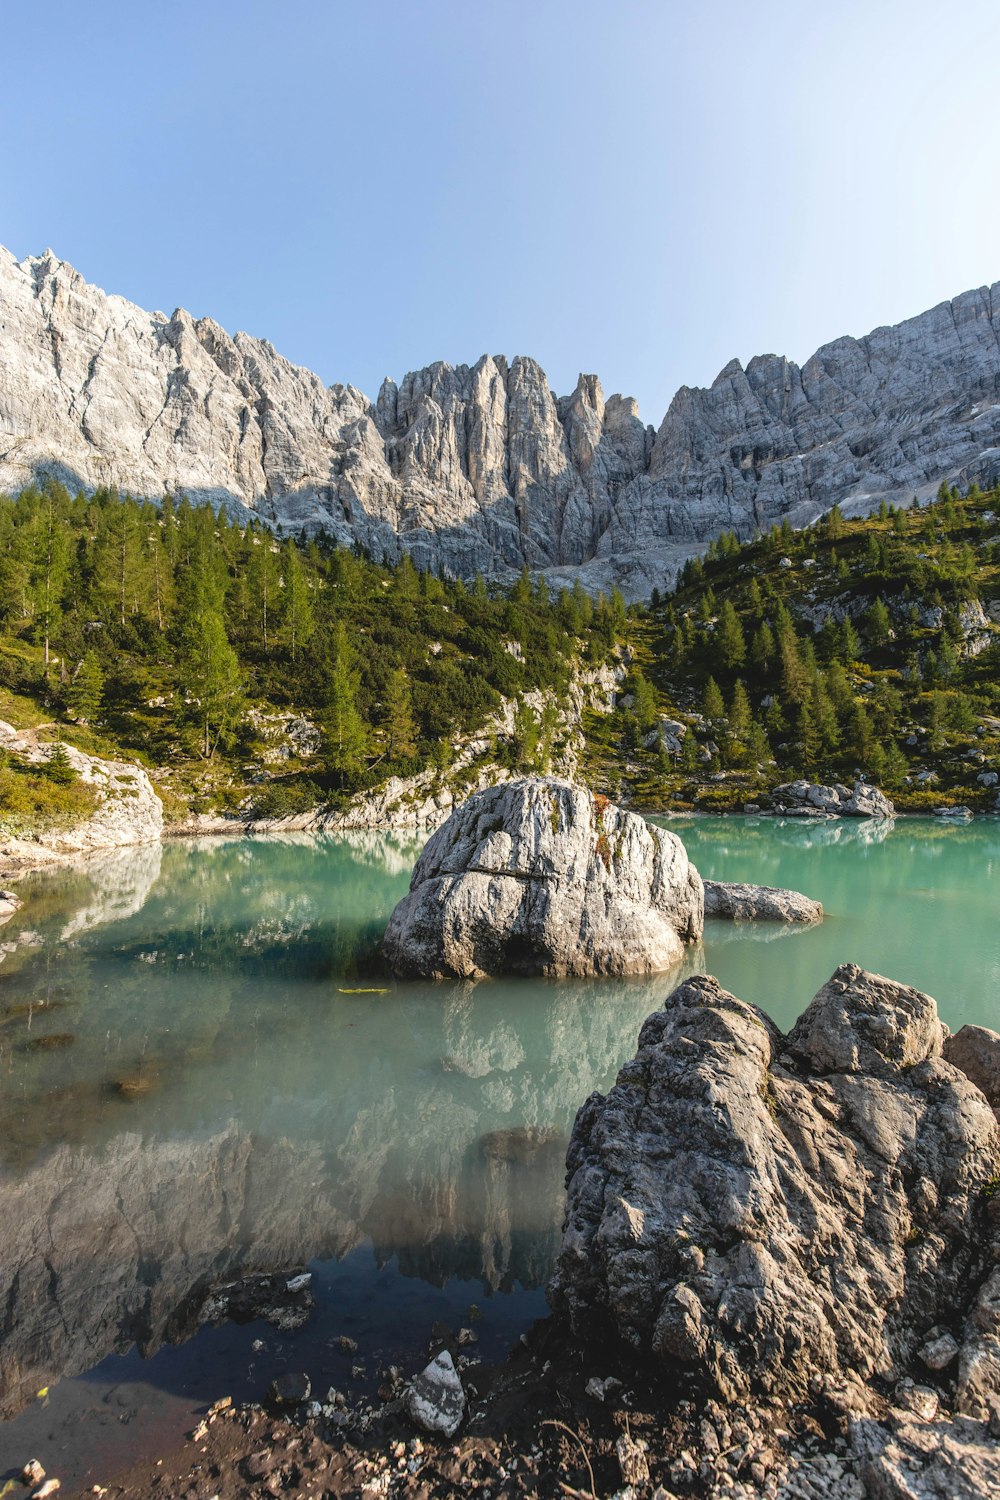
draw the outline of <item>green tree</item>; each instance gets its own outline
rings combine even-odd
[[[88,651],[79,663],[63,694],[69,711],[75,719],[92,724],[99,714],[104,686],[104,674],[95,651]]]
[[[870,645],[874,647],[881,647],[889,640],[891,625],[891,620],[888,609],[883,599],[879,596],[874,601],[868,610],[865,617],[865,634]]]
[[[266,656],[270,648],[279,600],[280,569],[277,549],[270,531],[255,527],[248,535],[249,548],[246,570],[246,582],[251,608],[256,624],[255,632]]]
[[[413,715],[410,683],[406,672],[398,667],[390,673],[386,690],[382,725],[386,738],[388,753],[393,760],[409,760],[416,753],[417,741],[417,728]]]
[[[719,721],[725,717],[725,708],[720,689],[714,677],[709,676],[704,690],[703,711],[705,718],[710,721]]]
[[[229,643],[224,620],[225,574],[214,546],[214,533],[200,522],[191,545],[178,607],[177,625],[179,678],[182,691],[182,716],[198,725],[200,754],[210,760],[222,743],[230,741],[243,704],[243,686],[237,654]]]
[[[746,659],[746,645],[742,625],[734,607],[729,599],[725,599],[720,609],[718,623],[715,634],[715,643],[721,663],[727,671],[736,672],[742,667]]]
[[[70,548],[64,513],[69,498],[61,486],[49,483],[44,489],[39,507],[29,531],[28,593],[31,601],[36,639],[43,643],[45,667],[49,666],[51,640],[59,629],[63,616],[63,596],[70,573]]]
[[[298,652],[310,641],[315,629],[315,616],[307,576],[302,564],[298,549],[290,539],[285,544],[282,550],[283,595],[282,608],[284,630],[293,663],[297,660]]]
[[[659,704],[655,689],[638,667],[633,673],[630,686],[633,698],[632,711],[639,733],[643,735],[649,734],[656,725],[659,715]]]
[[[368,747],[368,730],[358,706],[359,675],[354,666],[354,658],[343,621],[338,621],[334,629],[331,647],[331,661],[323,721],[324,738],[327,763],[337,777],[341,788],[361,774]]]

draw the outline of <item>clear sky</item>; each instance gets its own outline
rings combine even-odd
[[[382,377],[435,361],[472,362],[483,352],[534,355],[562,394],[581,370],[598,372],[605,389],[637,396],[645,419],[658,424],[677,386],[709,383],[728,360],[774,350],[802,361],[823,341],[904,318],[968,288],[1000,279],[1000,3],[988,0],[946,7],[937,0],[757,0],[379,0],[169,0],[56,0],[34,7],[9,2],[1,8],[3,71],[0,99],[0,241],[20,257],[50,247],[101,286],[168,313],[177,305],[267,338],[288,358],[375,395]]]

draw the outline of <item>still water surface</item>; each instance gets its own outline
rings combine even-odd
[[[477,1304],[481,1353],[494,1355],[545,1309],[543,1290],[559,1238],[565,1144],[577,1106],[632,1054],[639,1026],[687,970],[705,969],[787,1027],[838,963],[848,959],[929,990],[949,1023],[1000,1026],[1000,924],[997,913],[1000,824],[991,820],[957,828],[910,819],[893,827],[707,818],[672,822],[704,876],[791,886],[825,902],[827,922],[806,931],[712,923],[682,972],[640,980],[397,985],[382,974],[376,949],[390,911],[405,890],[419,844],[385,835],[187,841],[123,852],[19,885],[26,906],[0,933],[9,950],[0,966],[0,1417],[0,1474],[42,1448],[69,1486],[102,1479],[120,1462],[177,1434],[199,1403],[224,1391],[255,1397],[280,1368],[307,1368],[319,1393],[356,1378],[331,1341],[343,1331],[359,1340],[362,1389],[390,1359],[415,1368],[435,1318],[461,1325]],[[313,1267],[318,1311],[302,1332],[283,1336],[265,1324],[205,1328],[192,1339],[206,1289],[242,1272],[308,1265]]]

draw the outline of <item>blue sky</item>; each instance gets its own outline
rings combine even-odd
[[[5,5],[0,113],[0,241],[20,257],[50,246],[91,280],[151,308],[185,308],[270,339],[287,357],[375,396],[380,379],[438,359],[472,363],[483,351],[533,354],[562,394],[584,369],[639,400],[644,418],[657,424],[678,385],[709,383],[728,360],[774,350],[802,361],[823,341],[897,320],[1000,275],[1000,114],[996,102],[1000,5],[974,0],[949,10],[930,0],[744,4],[624,0],[384,0],[378,5],[325,0],[175,0],[165,5],[53,0],[43,8]]]

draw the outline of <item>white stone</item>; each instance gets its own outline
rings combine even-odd
[[[458,1430],[465,1412],[466,1400],[464,1390],[450,1353],[443,1349],[411,1383],[405,1398],[406,1408],[412,1420],[425,1430],[449,1438]]]
[[[559,975],[647,973],[669,968],[683,957],[685,943],[699,939],[703,923],[703,886],[679,839],[575,785],[553,778],[525,778],[479,792],[462,804],[430,839],[414,869],[408,894],[393,911],[383,943],[390,967],[399,975],[474,978],[505,973]]]

